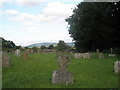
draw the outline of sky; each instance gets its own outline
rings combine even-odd
[[[58,42],[59,40],[63,40],[66,42],[72,42],[72,39],[69,34],[67,26],[68,26],[67,22],[65,22],[65,19],[71,15],[73,10],[76,6],[78,4],[82,1],[78,0],[0,0],[0,37],[3,37],[4,39],[13,41],[16,45],[20,45],[24,46],[35,43],[48,42]]]

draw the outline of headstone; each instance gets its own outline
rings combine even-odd
[[[90,54],[88,53],[84,53],[83,56],[84,59],[89,59],[90,58]]]
[[[29,54],[30,53],[30,49],[28,49],[25,51]]]
[[[38,48],[38,53],[39,55],[40,51]]]
[[[67,71],[67,67],[70,62],[69,59],[69,57],[63,54],[59,54],[58,62],[60,66],[61,67],[57,70],[53,72],[52,77],[52,83],[55,84],[67,84],[65,85],[69,84],[73,84],[73,77],[70,72]]]
[[[115,63],[114,61],[114,72],[116,73],[120,73],[120,61],[116,61]]]
[[[75,56],[76,59],[80,58],[89,59],[91,57],[89,53],[76,53]]]
[[[0,51],[0,70],[2,66],[2,51]]]
[[[33,50],[30,50],[30,53],[33,53]]]
[[[99,53],[99,49],[96,49],[96,53]]]
[[[22,56],[23,56],[23,58],[27,60],[29,58],[27,53],[25,51]]]
[[[114,54],[113,53],[113,49],[111,47],[110,51],[112,52],[108,55],[114,57],[116,55]]]
[[[81,58],[80,57],[78,53],[75,53],[75,59]]]
[[[18,48],[15,52],[16,57],[17,56],[20,56],[20,50]]]
[[[99,59],[103,59],[104,58],[104,54],[103,53],[99,53],[98,57]]]
[[[2,54],[2,66],[5,67],[10,67],[10,56],[8,56],[7,52],[3,51]]]

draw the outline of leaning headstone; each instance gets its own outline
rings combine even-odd
[[[120,73],[120,61],[116,61],[115,63],[114,61],[114,72],[116,73]]]
[[[15,52],[16,57],[17,56],[20,56],[20,50],[18,48]]]
[[[52,77],[52,84],[67,84],[65,85],[69,84],[73,84],[73,77],[70,72],[67,71],[67,67],[70,62],[69,60],[69,56],[68,58],[67,56],[63,54],[59,54],[58,62],[60,66],[61,67],[57,70],[53,72]]]
[[[8,56],[8,53],[4,51],[2,53],[2,66],[5,67],[10,67],[10,56]]]
[[[26,52],[22,54],[23,58],[27,60],[29,58],[27,53]]]
[[[104,54],[103,53],[99,53],[98,57],[99,59],[103,59],[104,58]]]

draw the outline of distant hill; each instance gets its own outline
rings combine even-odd
[[[28,45],[27,47],[32,47],[36,46],[37,47],[41,47],[43,45],[47,47],[50,45],[54,45],[55,46],[59,43],[53,42],[45,42],[43,43],[37,43]],[[70,42],[69,42],[66,44],[73,47],[74,45],[74,43]]]

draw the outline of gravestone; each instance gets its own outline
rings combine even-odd
[[[73,84],[73,77],[70,72],[67,71],[67,67],[70,62],[69,59],[69,57],[63,54],[59,54],[58,62],[60,67],[59,68],[59,69],[53,72],[52,77],[52,84],[67,84],[65,85],[69,84]]]
[[[33,50],[30,50],[30,53],[33,53]]]
[[[116,73],[120,73],[120,61],[116,61],[115,63],[114,61],[114,72]]]
[[[4,51],[2,53],[2,66],[5,67],[10,67],[11,63],[10,65],[10,56],[8,56],[8,53]]]
[[[22,55],[23,58],[27,60],[29,58],[27,53],[25,51]]]
[[[84,59],[89,59],[91,57],[89,53],[84,53],[83,56]]]
[[[75,56],[76,59],[81,58],[82,58],[82,54],[78,53],[76,53]]]
[[[28,49],[25,51],[29,54],[30,53],[30,49]]]
[[[96,49],[96,53],[99,53],[99,49]]]
[[[110,51],[112,52],[108,55],[114,57],[116,55],[114,54],[113,53],[113,49],[111,47]]]
[[[98,57],[99,59],[103,59],[104,58],[104,54],[103,53],[99,53]]]
[[[15,52],[16,57],[17,56],[20,56],[20,50],[18,48]]]
[[[2,66],[2,51],[0,51],[0,70]]]
[[[38,48],[38,53],[39,55],[40,51]]]
[[[91,57],[89,53],[76,53],[75,56],[76,59],[80,58],[89,59]]]

